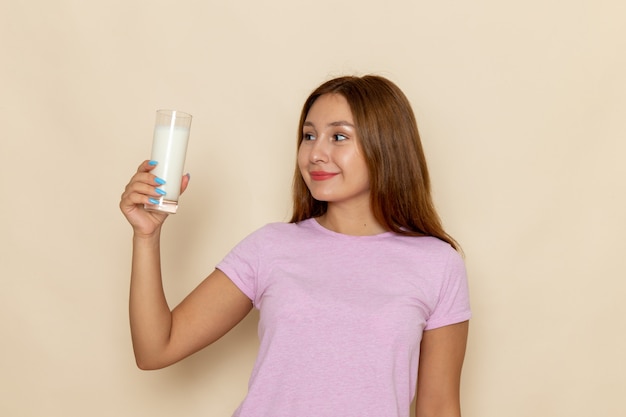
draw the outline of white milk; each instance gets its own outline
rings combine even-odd
[[[163,198],[164,200],[177,201],[179,196],[190,129],[186,127],[175,126],[171,129],[170,126],[155,126],[153,143],[152,148],[151,159],[158,162],[156,166],[151,172],[158,177],[166,181],[166,184],[158,187],[164,190],[166,194]]]

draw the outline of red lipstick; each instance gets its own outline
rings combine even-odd
[[[334,177],[338,173],[333,173],[322,171],[314,171],[310,172],[311,179],[317,181],[322,181],[330,179]]]

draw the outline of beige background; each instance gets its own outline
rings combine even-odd
[[[0,5],[0,184],[2,188],[0,207],[0,416],[228,416],[243,397],[256,350],[255,314],[210,348],[166,370],[150,372],[135,369],[126,318],[131,231],[116,207],[123,187],[139,162],[149,156],[155,108],[170,107],[194,114],[187,166],[193,178],[179,214],[167,220],[163,248],[166,289],[174,305],[244,236],[265,223],[288,219],[297,119],[301,103],[312,88],[334,75],[379,73],[400,84],[413,103],[432,172],[436,202],[447,228],[464,246],[471,282],[474,316],[462,384],[465,417],[577,416],[626,416],[623,396],[626,391],[625,255],[626,103],[626,4],[620,0],[441,1],[281,0],[251,1],[2,1]]]

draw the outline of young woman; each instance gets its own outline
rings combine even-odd
[[[260,351],[250,380],[248,394],[234,415],[259,417],[330,416],[409,416],[411,402],[416,394],[417,417],[460,417],[459,385],[471,313],[464,265],[456,243],[443,229],[432,202],[427,167],[411,105],[398,87],[387,79],[376,76],[335,78],[321,85],[307,99],[301,114],[295,175],[293,217],[289,223],[272,223],[249,235],[219,263],[214,271],[171,312],[167,304],[161,280],[159,238],[165,214],[142,209],[154,197],[159,197],[157,179],[150,172],[156,162],[144,161],[123,192],[120,208],[134,229],[130,301],[130,322],[137,365],[144,370],[169,366],[217,340],[246,316],[253,307],[260,310]],[[184,177],[183,191],[190,180]]]

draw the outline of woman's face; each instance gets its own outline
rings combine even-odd
[[[332,203],[369,204],[369,195],[370,187],[367,167],[356,131],[351,111],[347,101],[341,94],[326,94],[319,97],[310,109],[303,125],[303,139],[298,150],[298,165],[302,176],[313,197],[317,200]]]

